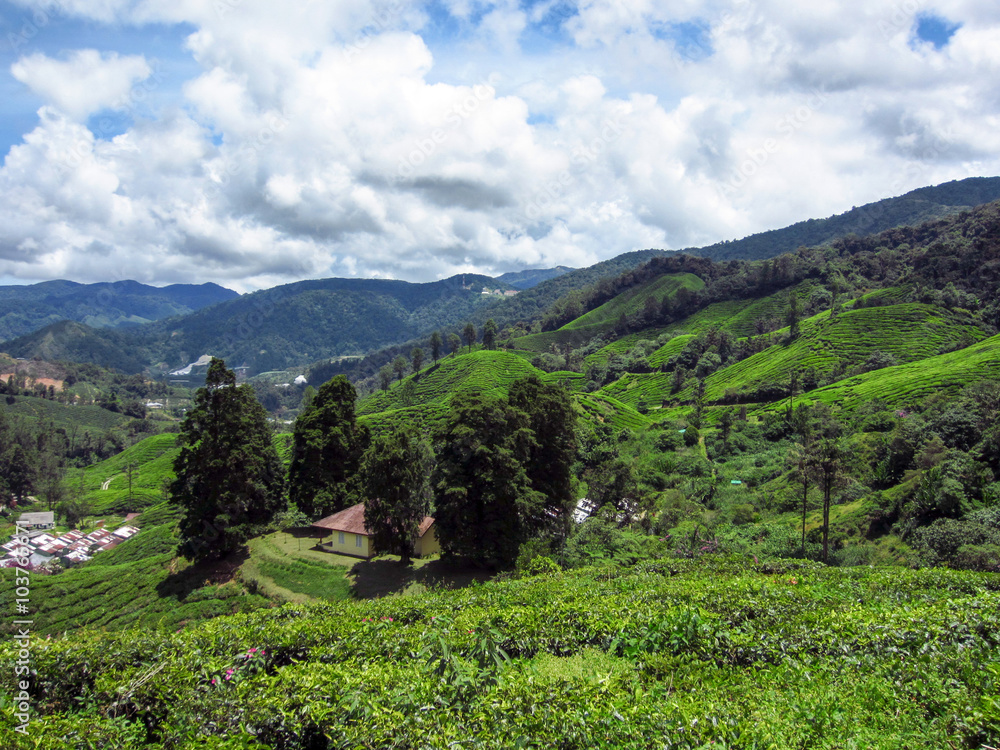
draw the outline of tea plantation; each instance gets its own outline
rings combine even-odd
[[[0,719],[0,745],[13,748],[449,748],[989,748],[1000,738],[1000,575],[934,570],[824,568],[816,564],[708,556],[689,561],[666,558],[629,568],[595,568],[492,582],[469,589],[371,601],[284,607],[217,619],[180,631],[147,629],[108,634],[89,632],[32,643],[31,720],[27,736],[18,735],[9,702]],[[16,651],[9,641],[0,648],[0,675],[10,696]]]

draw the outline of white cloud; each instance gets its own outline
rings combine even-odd
[[[83,50],[58,60],[36,52],[17,61],[11,74],[48,100],[36,129],[11,149],[0,172],[0,276],[30,279],[70,276],[84,280],[131,277],[149,281],[213,280],[243,289],[311,276],[355,275],[428,279],[465,271],[501,272],[526,265],[583,265],[636,248],[696,246],[839,211],[926,184],[972,175],[1000,173],[1000,97],[994,85],[1000,66],[1000,13],[970,0],[941,1],[934,10],[962,27],[940,51],[909,44],[920,0],[857,5],[835,0],[805,4],[789,0],[677,2],[584,0],[575,14],[556,2],[526,10],[514,1],[448,0],[458,36],[441,40],[441,19],[417,2],[394,0],[280,6],[264,0],[110,2],[65,6],[77,14],[131,28],[154,22],[191,24],[186,50],[201,68],[161,111],[147,113],[110,141],[94,137],[82,124],[86,116],[118,100],[151,71],[144,59]],[[569,34],[520,52],[535,23],[555,17]]]
[[[65,61],[57,60],[38,53],[21,58],[11,66],[11,75],[68,116],[81,120],[104,108],[122,109],[129,107],[129,93],[134,85],[150,76],[152,71],[143,56],[120,56],[116,53],[102,54],[96,50],[85,49],[72,52]]]

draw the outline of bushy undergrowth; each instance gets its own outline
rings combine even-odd
[[[211,621],[176,633],[134,630],[116,634],[85,633],[33,644],[32,722],[28,739],[15,734],[11,710],[0,716],[0,744],[5,747],[96,748],[266,747],[271,748],[709,748],[820,748],[981,747],[995,744],[1000,734],[1000,575],[936,570],[822,568],[813,563],[708,557],[703,559],[582,570],[492,583],[463,590],[372,601],[286,607]],[[0,678],[9,692],[17,650],[8,642],[0,650]]]

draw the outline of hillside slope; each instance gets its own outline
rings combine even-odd
[[[198,285],[178,284],[162,287],[153,287],[133,281],[122,281],[110,283],[80,284],[71,281],[59,280],[24,286],[0,286],[0,341],[17,338],[62,320],[72,320],[96,328],[138,325],[173,316],[183,315],[240,296],[235,292],[212,283]]]
[[[760,233],[738,240],[721,242],[710,246],[684,251],[716,260],[742,259],[747,260],[771,258],[798,248],[825,245],[848,235],[872,235],[898,226],[911,226],[951,216],[974,207],[1000,199],[1000,177],[976,177],[917,189],[898,197],[889,198],[859,207],[825,219],[811,219],[780,229]]]

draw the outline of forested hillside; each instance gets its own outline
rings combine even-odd
[[[238,296],[236,292],[211,283],[198,285],[178,284],[162,287],[154,287],[131,281],[91,284],[82,284],[61,280],[29,285],[0,287],[0,341],[17,338],[62,320],[77,321],[93,328],[134,326],[173,316],[183,315]]]

